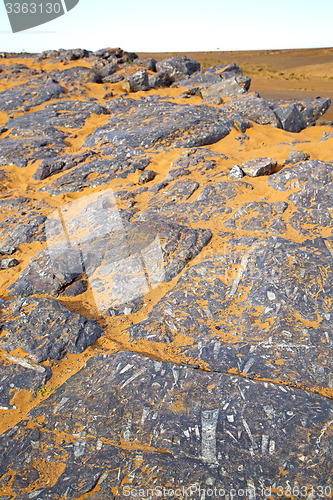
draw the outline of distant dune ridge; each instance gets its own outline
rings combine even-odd
[[[138,54],[118,48],[104,48],[94,52],[84,49],[48,50],[38,54],[0,54],[0,497],[9,500],[41,500],[134,498],[198,498],[331,497],[332,478],[333,350],[333,235],[332,204],[333,182],[332,49],[171,54]]]

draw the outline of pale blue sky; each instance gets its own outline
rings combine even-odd
[[[104,47],[120,47],[128,51],[182,51],[243,50],[324,47],[333,47],[333,0],[279,0],[272,2],[265,0],[170,0],[164,2],[148,0],[134,1],[80,0],[77,6],[63,16],[39,27],[13,34],[11,30],[4,3],[0,0],[0,51],[15,51],[39,52],[46,49],[69,48],[79,47],[94,50]]]

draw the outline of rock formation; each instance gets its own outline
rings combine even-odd
[[[333,264],[333,136],[330,124],[317,128],[316,122],[330,106],[329,98],[265,99],[250,89],[250,80],[235,63],[200,69],[199,63],[184,56],[157,61],[118,49],[106,48],[93,53],[82,49],[49,51],[23,58],[5,53],[0,66],[0,283],[0,500],[122,499],[127,497],[164,498],[319,498],[333,495],[332,474],[333,434],[333,332],[332,328]]]

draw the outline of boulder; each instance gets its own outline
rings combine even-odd
[[[35,397],[41,389],[51,377],[52,373],[50,368],[32,362],[25,358],[20,358],[6,354],[4,357],[4,361],[0,360],[0,377],[1,381],[0,392],[0,410],[4,411],[9,411],[17,409],[16,405],[13,402],[13,396],[21,390],[29,391]]]
[[[189,76],[194,73],[200,70],[200,63],[192,59],[187,58],[185,55],[181,57],[170,57],[156,63],[156,67],[157,71],[163,71],[168,73],[175,81],[180,80],[187,76]]]
[[[142,58],[139,58],[135,59],[135,65],[144,67],[148,70],[154,72],[156,72],[156,60],[153,58],[148,58],[140,59]]]
[[[243,86],[239,84],[237,77],[231,77],[233,78],[223,79],[218,83],[216,83],[209,87],[201,90],[201,95],[203,98],[215,95],[219,95],[221,97],[227,97],[244,94],[246,90]]]
[[[268,103],[278,116],[280,114],[285,122],[286,127],[290,126],[292,132],[297,132],[302,122],[303,122],[303,128],[314,125],[319,118],[327,111],[331,104],[331,100],[328,98],[315,97],[317,98],[306,98],[302,100],[293,99],[285,100],[269,100]]]
[[[235,112],[240,114],[247,119],[263,125],[268,125],[281,128],[281,124],[280,121],[274,112],[265,100],[261,98],[255,93],[246,93],[239,96],[231,97],[229,101],[222,107],[228,112]]]
[[[152,75],[149,75],[148,81],[149,83],[149,87],[153,88],[160,87],[166,87],[170,86],[173,82],[174,78],[169,75],[166,71],[160,71]]]
[[[126,78],[122,86],[123,89],[129,92],[134,92],[147,90],[149,87],[148,74],[146,70],[141,70]]]
[[[284,165],[293,164],[305,161],[309,159],[310,157],[310,155],[306,153],[304,153],[300,151],[295,150],[291,150],[288,154],[288,155],[285,161],[284,160]]]

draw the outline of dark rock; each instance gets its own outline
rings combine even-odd
[[[71,312],[54,299],[42,298],[43,299],[25,298],[8,301],[0,300],[0,310],[3,316],[0,327],[0,347],[7,352],[20,348],[28,354],[30,359],[36,363],[50,359],[61,359],[67,353],[82,353],[87,347],[95,342],[100,337],[102,330],[92,321],[80,315]]]
[[[232,77],[227,79],[221,79],[221,82],[216,83],[209,87],[201,90],[201,95],[203,98],[215,95],[219,95],[221,97],[227,97],[239,95],[244,94],[246,90],[243,85],[239,84],[244,82],[242,80],[239,82],[239,78],[245,78],[243,77]]]
[[[87,151],[74,155],[65,155],[58,158],[46,159],[40,162],[35,173],[32,178],[36,180],[42,180],[48,177],[59,173],[75,167],[79,164],[85,162],[89,158],[90,158],[95,154],[91,151]]]
[[[231,200],[253,189],[252,186],[244,182],[236,183],[229,181],[212,182],[205,185],[201,192],[197,196],[193,195],[199,186],[197,182],[187,179],[182,179],[177,181],[167,189],[156,194],[148,203],[147,209],[141,213],[140,220],[149,220],[158,218],[162,215],[166,219],[180,223],[206,221],[211,220],[215,217],[221,216],[222,213],[230,213],[231,209],[226,206],[227,201]],[[191,197],[191,201],[187,200]]]
[[[51,378],[52,372],[50,368],[35,364],[28,360],[7,355],[5,357],[5,363],[0,360],[0,378],[1,382],[0,391],[0,410],[10,410],[15,409],[15,405],[11,404],[11,400],[14,394],[20,390],[24,389],[33,393],[36,395],[38,390]]]
[[[163,493],[163,485],[169,497],[196,495],[204,490],[219,498],[224,497],[226,491],[249,491],[252,499],[260,491],[268,495],[272,484],[283,485],[285,489],[307,484],[316,489],[330,481],[332,445],[329,432],[322,432],[330,426],[332,404],[329,400],[307,392],[275,384],[259,382],[225,374],[204,372],[171,364],[158,362],[130,352],[91,358],[84,368],[27,415],[34,422],[43,417],[46,431],[20,423],[1,436],[0,475],[5,478],[11,475],[10,491],[23,500],[28,500],[30,493],[26,493],[28,477],[34,488],[33,493],[44,500],[74,499],[90,492],[89,498],[96,498],[92,491],[97,484],[101,496],[96,499],[112,498],[111,491],[121,498],[141,492],[156,491]],[[52,484],[47,481],[50,469],[57,471]],[[48,462],[48,469],[36,468],[38,461]],[[66,467],[57,468],[60,456]],[[59,441],[58,434],[73,437]],[[144,451],[148,442],[150,451]]]
[[[114,74],[103,78],[103,83],[108,83],[112,84],[117,83],[123,80],[124,80],[124,76],[120,74]]]
[[[332,313],[331,294],[333,270],[331,253],[321,238],[300,244],[281,238],[271,237],[267,239],[243,238],[236,240],[224,240],[224,252],[205,259],[185,272],[174,287],[157,303],[147,319],[129,329],[132,340],[144,339],[148,342],[168,344],[179,352],[178,333],[188,338],[182,341],[183,346],[180,351],[186,357],[187,363],[204,361],[206,369],[224,372],[233,369],[243,373],[254,372],[260,378],[304,385],[308,387],[327,386],[331,385],[332,355],[332,341],[329,323]],[[227,287],[224,283],[230,272],[232,277]]]
[[[77,66],[63,70],[57,71],[50,73],[50,76],[56,80],[66,85],[71,85],[73,86],[78,84],[93,83],[99,83],[101,80],[100,76],[94,71],[88,67],[82,66]]]
[[[277,164],[276,160],[269,158],[258,158],[244,162],[241,166],[242,171],[248,176],[255,177],[264,175],[268,175],[272,173],[273,169]]]
[[[327,228],[333,230],[333,220],[330,214],[329,210],[322,208],[315,208],[311,209],[299,207],[292,215],[289,220],[289,224],[301,235],[310,238],[314,238],[320,236],[325,236]],[[292,200],[297,203],[296,199]],[[311,197],[312,193],[309,193]]]
[[[16,251],[16,247],[9,245],[4,245],[0,247],[0,255],[11,255]]]
[[[127,77],[122,85],[122,88],[127,91],[130,92],[144,91],[148,89],[149,87],[148,74],[146,70],[141,70],[132,75]]]
[[[47,50],[38,55],[38,59],[42,60],[49,59],[53,59],[61,57],[65,58],[72,61],[89,57],[91,53],[91,52],[84,49],[71,49],[67,50],[62,49],[58,50]]]
[[[288,155],[284,163],[284,165],[291,164],[293,164],[305,161],[309,159],[310,157],[311,156],[306,153],[300,152],[302,151],[291,150]]]
[[[32,136],[34,131],[37,135],[50,127],[63,127],[67,129],[76,128],[80,128],[85,124],[85,120],[93,114],[101,115],[107,113],[106,109],[98,104],[91,101],[64,100],[47,105],[41,110],[29,113],[19,116],[7,122],[6,126],[12,136]]]
[[[268,125],[281,128],[281,123],[276,115],[265,100],[253,93],[248,93],[237,97],[233,97],[222,107],[228,112],[234,112],[239,113],[249,120],[250,120],[263,125]]]
[[[290,131],[297,132],[301,124],[301,119],[303,122],[303,128],[314,125],[319,118],[327,111],[332,101],[328,98],[315,97],[317,98],[308,98],[301,100],[292,99],[288,100],[271,100],[267,101],[277,115],[280,114],[286,122],[286,126],[290,126]],[[282,127],[288,130],[289,128]]]
[[[212,95],[210,96],[206,96],[208,97],[203,98],[202,102],[205,104],[219,105],[223,102],[220,96]]]
[[[166,72],[176,80],[180,80],[187,76],[189,76],[194,73],[200,70],[200,63],[192,59],[187,58],[185,55],[181,57],[173,57],[167,58],[161,61],[156,63],[156,67],[157,71],[161,71]]]
[[[59,98],[63,94],[63,90],[61,86],[51,80],[44,80],[41,78],[36,78],[28,82],[0,92],[0,111],[10,112],[15,111],[23,111],[23,107],[26,106],[32,107],[37,106],[53,98]]]
[[[288,104],[288,103],[283,104],[279,101],[277,104],[271,105],[271,107],[278,118],[280,122],[283,129],[287,131],[298,133],[306,127],[306,124],[300,111],[296,104],[292,103]]]
[[[51,184],[43,187],[39,191],[46,191],[53,195],[69,192],[75,192],[82,191],[84,187],[94,187],[107,184],[113,179],[118,178],[126,178],[130,173],[134,173],[138,170],[144,170],[150,163],[150,159],[144,155],[138,156],[139,152],[131,150],[125,150],[121,148],[109,148],[107,152],[110,156],[105,155],[105,159],[98,159],[80,165],[54,180]]]
[[[244,135],[244,133],[247,129],[251,127],[250,123],[245,117],[240,114],[235,112],[232,112],[226,115],[233,121],[233,122],[236,128],[242,132]]]
[[[5,258],[7,259],[2,259],[0,262],[0,269],[8,269],[16,266],[20,263],[14,258]]]
[[[154,179],[156,174],[155,173],[154,171],[150,170],[144,170],[140,176],[139,179],[139,184],[144,184]]]
[[[91,67],[91,71],[92,70],[98,75],[100,80],[103,80],[103,78],[113,75],[118,69],[119,71],[119,67],[116,63],[110,62],[109,63],[103,59],[99,59],[99,60],[93,63]]]
[[[63,294],[64,296],[73,297],[81,294],[85,292],[88,288],[88,282],[85,280],[78,280],[80,281],[76,281],[70,285],[64,290]]]
[[[147,70],[151,71],[156,72],[156,60],[153,58],[147,58],[141,59],[139,58],[135,60],[135,64],[140,66],[144,66]]]
[[[333,172],[331,163],[327,163],[317,160],[309,160],[296,165],[284,168],[279,172],[272,175],[267,181],[270,186],[279,191],[284,191],[295,188],[320,188],[333,182]]]
[[[46,233],[48,237],[48,247],[34,257],[15,283],[9,289],[9,294],[23,297],[38,294],[59,295],[84,272],[89,280],[96,305],[101,310],[128,302],[143,295],[162,282],[171,280],[185,267],[188,261],[195,257],[210,240],[211,234],[210,230],[193,229],[161,221],[141,222],[127,222],[126,215],[118,210],[112,192],[105,192],[97,199],[88,196],[84,207],[80,199],[80,213],[73,218],[72,214],[77,204],[71,203],[61,209],[62,216],[58,215],[58,220],[64,220],[65,226],[61,231],[54,224],[54,219],[50,219],[51,225],[46,224]],[[82,238],[82,232],[86,232],[86,236]]]
[[[206,88],[216,83],[220,82],[222,78],[239,77],[243,75],[242,71],[236,64],[232,63],[233,64],[221,65],[217,66],[208,68],[201,71],[197,71],[188,78],[177,81],[173,86],[195,87],[198,89]]]
[[[225,222],[224,225],[233,229],[248,231],[255,234],[257,231],[275,234],[280,234],[286,231],[286,224],[281,220],[280,216],[284,213],[288,206],[285,202],[270,203],[264,202],[251,202],[243,205],[234,213],[232,218]]]
[[[171,85],[173,83],[174,79],[165,71],[160,71],[155,74],[151,75],[150,74],[148,79],[149,87],[153,88],[162,87],[167,87]]]
[[[66,135],[62,132],[53,127],[46,127],[40,135],[36,133],[36,136],[20,138],[15,139],[10,137],[0,140],[0,165],[14,165],[21,168],[25,168],[28,164],[30,160],[33,162],[40,159],[53,158],[57,156],[65,147],[65,141]]]
[[[103,99],[107,99],[105,100],[111,99],[114,95],[112,91],[109,92],[108,91],[105,95],[104,93]]]
[[[24,167],[32,160],[55,158],[66,146],[64,141],[67,136],[67,134],[55,127],[62,127],[67,129],[78,128],[83,126],[87,118],[94,114],[102,114],[106,112],[104,108],[93,102],[71,101],[66,100],[58,103],[49,104],[41,110],[23,115],[13,119],[7,123],[7,128],[10,134],[4,139],[0,140],[1,153],[0,154],[0,164],[4,165],[13,164],[20,167]],[[57,165],[61,164],[61,159],[55,160]],[[68,162],[68,156],[63,160]]]
[[[231,120],[218,110],[213,108],[204,106],[182,105],[169,102],[124,99],[115,99],[109,103],[108,108],[111,118],[107,124],[98,128],[86,139],[85,147],[93,148],[102,140],[100,149],[105,149],[108,145],[117,147],[144,148],[144,149],[161,146],[174,148],[200,146],[217,142],[230,132],[232,125]],[[129,119],[132,126],[128,127]]]
[[[40,215],[34,216],[30,213],[26,214],[27,216],[23,218],[22,222],[15,223],[10,227],[3,229],[0,233],[0,238],[1,246],[13,246],[17,248],[23,243],[30,243],[33,241],[45,241],[44,224],[47,218],[48,217]]]

